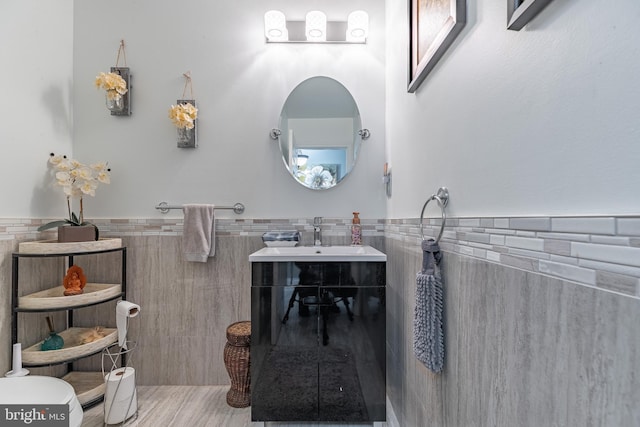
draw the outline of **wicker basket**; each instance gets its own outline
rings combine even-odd
[[[224,350],[224,362],[231,381],[231,387],[227,394],[227,402],[229,406],[237,408],[242,408],[250,406],[250,351],[251,321],[241,321],[229,325],[226,332],[227,340]]]
[[[229,325],[226,331],[227,342],[231,345],[245,347],[250,346],[251,330],[251,321],[240,321]]]

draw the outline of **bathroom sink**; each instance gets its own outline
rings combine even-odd
[[[250,262],[286,262],[290,261],[303,262],[375,262],[386,261],[386,254],[385,254],[370,246],[300,246],[296,247],[265,247],[256,252],[252,253],[249,257]]]

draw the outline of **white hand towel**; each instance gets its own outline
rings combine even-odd
[[[215,254],[215,232],[214,205],[204,204],[187,204],[183,206],[184,217],[183,240],[183,251],[185,260],[195,262],[207,262],[208,257],[213,257]]]

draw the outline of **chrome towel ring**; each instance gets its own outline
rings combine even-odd
[[[449,199],[449,193],[447,187],[442,187],[438,189],[437,193],[433,195],[424,203],[420,216],[420,229],[422,240],[425,240],[423,219],[425,210],[430,201],[436,200],[441,209],[442,215],[442,222],[440,231],[435,241],[437,244],[442,237],[445,226],[446,220],[446,216],[445,207],[447,206]]]

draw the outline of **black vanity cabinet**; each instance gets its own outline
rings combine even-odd
[[[386,271],[385,262],[252,262],[251,315],[252,326],[251,347],[251,409],[253,421],[300,421],[361,422],[386,421],[385,400],[385,283]]]

